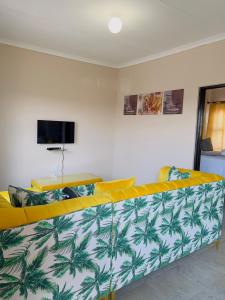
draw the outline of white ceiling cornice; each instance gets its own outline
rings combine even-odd
[[[82,56],[71,55],[66,53],[60,52],[50,49],[39,47],[24,43],[20,43],[8,40],[2,39],[0,37],[0,44],[3,44],[20,48],[35,51],[41,53],[52,55],[60,57],[78,61],[82,62],[89,63],[102,66],[113,68],[118,68],[118,66],[116,65],[109,64],[106,62],[93,60],[88,58],[80,57]]]
[[[20,43],[8,40],[0,39],[0,43],[25,49],[32,50],[38,52],[57,56],[74,60],[93,64],[112,68],[119,69],[139,64],[165,57],[179,53],[196,48],[202,46],[220,41],[225,40],[225,32],[220,34],[216,35],[187,44],[171,49],[164,51],[151,55],[143,57],[139,59],[128,62],[124,64],[115,65],[105,62],[101,61],[97,61],[90,59],[78,56],[68,54],[50,49],[44,48],[39,47],[23,43]]]
[[[225,40],[225,33],[223,33],[203,39],[197,41],[192,43],[185,44],[175,48],[164,51],[151,55],[135,60],[120,65],[116,67],[118,68],[123,68],[154,60],[161,58],[179,53],[196,48],[202,46],[220,41]]]

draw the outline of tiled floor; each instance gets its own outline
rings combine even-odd
[[[209,299],[214,300],[225,300],[225,223],[223,228],[221,248],[217,251],[214,245],[208,247],[180,260],[171,264],[165,268],[154,272],[142,279],[116,292],[116,300],[205,300]]]

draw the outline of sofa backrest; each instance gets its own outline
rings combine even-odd
[[[107,203],[107,199],[101,199],[106,203],[98,205],[94,201],[101,200],[94,197],[90,197],[85,199],[89,203],[84,205],[83,209],[75,210],[75,203],[79,199],[63,201],[54,206],[53,204],[40,207],[15,208],[10,210],[5,209],[5,213],[8,218],[12,217],[16,218],[17,212],[31,223],[32,219],[36,219],[35,223],[19,226],[13,228],[0,231],[0,299],[22,299],[26,298],[35,300],[46,299],[97,299],[109,293],[111,278],[111,264],[112,212],[112,203]],[[59,213],[64,215],[44,219],[50,212],[52,216],[55,209],[55,214]],[[2,217],[4,209],[0,209],[0,213]],[[73,203],[73,212],[69,212],[72,208]],[[58,210],[63,208],[63,212]]]
[[[223,213],[224,193],[225,181],[220,177],[213,175],[205,175],[205,176],[192,179],[187,179],[176,181],[138,187],[123,191],[123,197],[121,192],[115,192],[111,195],[114,201],[114,228],[113,255],[112,260],[113,270],[112,289],[116,290],[148,274],[153,271],[162,267],[179,258],[189,254],[196,250],[209,244],[216,240],[220,239]]]
[[[20,208],[0,208],[0,298],[7,299],[19,299],[27,296],[33,299],[53,299],[53,295],[61,299],[68,294],[75,299],[97,299],[111,290],[116,290],[132,281],[142,277],[182,256],[186,255],[220,238],[224,196],[224,180],[220,176],[205,174],[193,178],[134,187],[121,191],[111,192],[101,196],[83,197],[54,203],[46,205]]]

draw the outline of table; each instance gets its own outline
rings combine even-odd
[[[76,187],[74,186],[93,184],[97,182],[102,181],[102,178],[90,173],[78,173],[80,174],[75,174],[60,176],[48,177],[36,179],[31,180],[31,186],[35,188],[36,190],[41,191],[46,191],[64,188],[65,187]]]

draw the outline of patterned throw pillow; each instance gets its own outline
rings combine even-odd
[[[69,199],[69,197],[67,194],[63,192],[63,189],[54,190],[45,192],[40,192],[42,193],[30,191],[19,187],[15,187],[10,185],[8,189],[8,190],[10,197],[10,201],[12,206],[17,207],[31,206],[48,204],[57,201]]]
[[[72,188],[66,187],[63,189],[63,193],[67,195],[69,197],[66,199],[71,199],[81,197],[80,193],[76,191],[75,192]]]
[[[85,185],[81,185],[72,187],[70,187],[70,191],[71,190],[76,193],[79,194],[80,197],[85,196],[90,196],[94,194],[95,186],[95,184],[89,184]]]
[[[168,181],[178,180],[182,179],[186,179],[191,177],[191,174],[188,172],[181,172],[174,166],[170,168],[169,172]]]

